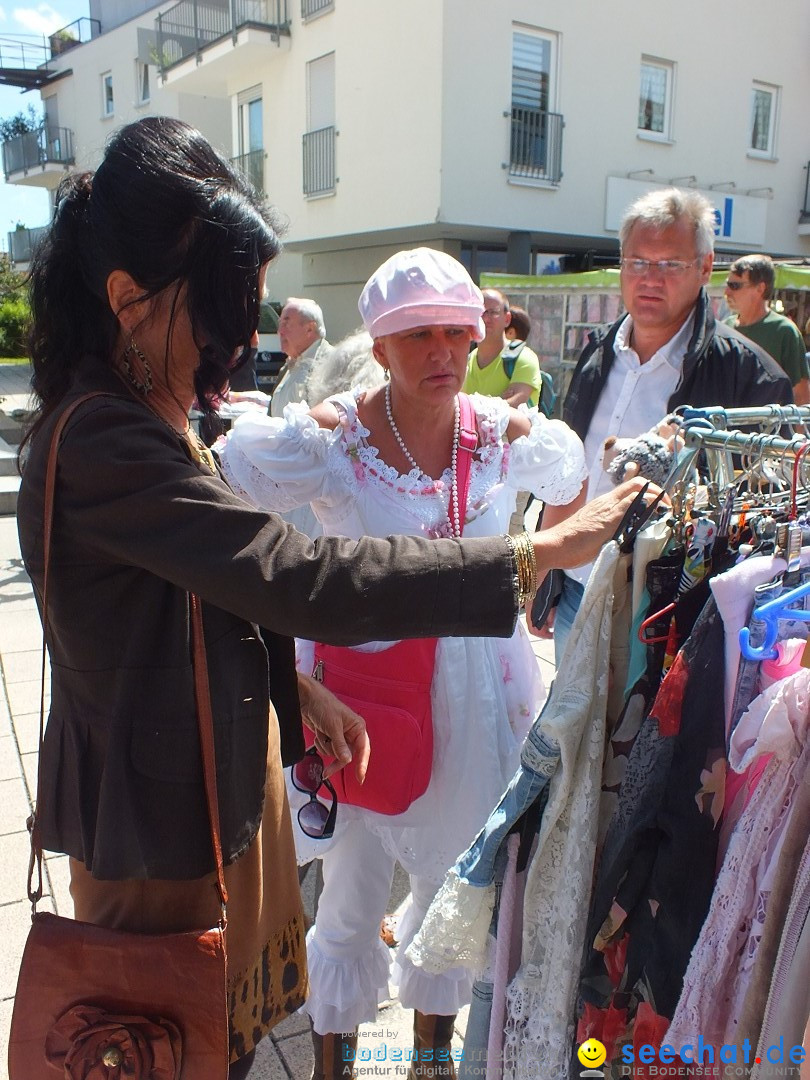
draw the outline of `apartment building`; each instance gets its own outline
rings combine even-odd
[[[175,114],[195,124],[249,174],[287,218],[286,252],[268,279],[272,296],[313,295],[323,305],[333,340],[357,324],[356,298],[369,273],[396,248],[421,244],[440,247],[463,259],[473,274],[587,268],[616,260],[620,213],[636,195],[660,183],[699,188],[717,208],[717,250],[723,257],[758,250],[780,256],[810,258],[807,102],[810,98],[810,7],[805,0],[781,0],[777,7],[741,0],[734,6],[684,0],[676,8],[657,0],[641,6],[631,0],[368,0],[187,0],[150,7],[141,0],[91,0],[91,33],[47,59],[39,86],[46,117],[34,166],[20,165],[19,147],[3,146],[7,180],[55,187],[64,169],[96,165],[109,130],[141,114]]]

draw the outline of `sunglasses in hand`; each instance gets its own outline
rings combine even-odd
[[[338,799],[334,788],[329,780],[324,778],[324,763],[315,746],[308,748],[304,757],[292,767],[291,774],[293,786],[302,793],[309,795],[309,801],[298,810],[298,823],[305,835],[314,839],[330,839],[334,833]],[[322,786],[331,796],[331,809],[316,797]]]

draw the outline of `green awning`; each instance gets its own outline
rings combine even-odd
[[[534,275],[518,275],[494,273],[485,273],[480,275],[481,288],[491,287],[507,292],[511,289],[528,289],[566,291],[613,291],[619,289],[619,268],[609,268],[577,273]],[[810,266],[798,266],[786,264],[776,264],[775,287],[777,291],[787,289],[799,289],[810,290]],[[710,284],[711,288],[721,288],[726,280],[728,270],[715,270],[711,276]]]

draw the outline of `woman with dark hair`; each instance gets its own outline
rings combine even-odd
[[[280,250],[274,218],[255,193],[197,132],[177,120],[148,117],[115,133],[95,174],[66,177],[59,190],[52,227],[32,266],[32,356],[39,411],[23,451],[18,520],[24,562],[42,603],[45,469],[54,428],[66,406],[89,391],[101,394],[80,404],[65,426],[59,449],[48,601],[51,703],[41,765],[42,790],[49,794],[38,821],[44,849],[68,854],[75,917],[99,925],[153,934],[215,924],[219,915],[200,761],[189,637],[189,592],[201,598],[214,726],[221,836],[229,896],[227,937],[232,1075],[243,1075],[255,1045],[280,1019],[300,1006],[306,994],[303,924],[281,763],[302,756],[301,714],[329,753],[363,777],[369,749],[363,721],[311,681],[295,674],[292,635],[339,644],[408,636],[512,633],[520,601],[535,588],[530,555],[539,572],[590,560],[624,512],[635,490],[627,486],[571,521],[522,544],[504,537],[431,541],[412,538],[311,541],[273,516],[253,509],[232,493],[187,423],[194,397],[205,410],[226,389],[232,364],[254,340],[266,266]]]

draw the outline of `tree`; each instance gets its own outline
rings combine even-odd
[[[0,357],[18,357],[25,354],[28,329],[30,322],[30,311],[27,294],[26,275],[14,269],[7,253],[0,253]]]
[[[43,127],[44,117],[37,113],[33,105],[29,105],[27,112],[21,111],[13,117],[5,119],[0,119],[0,141],[4,141],[27,133],[39,131]]]

